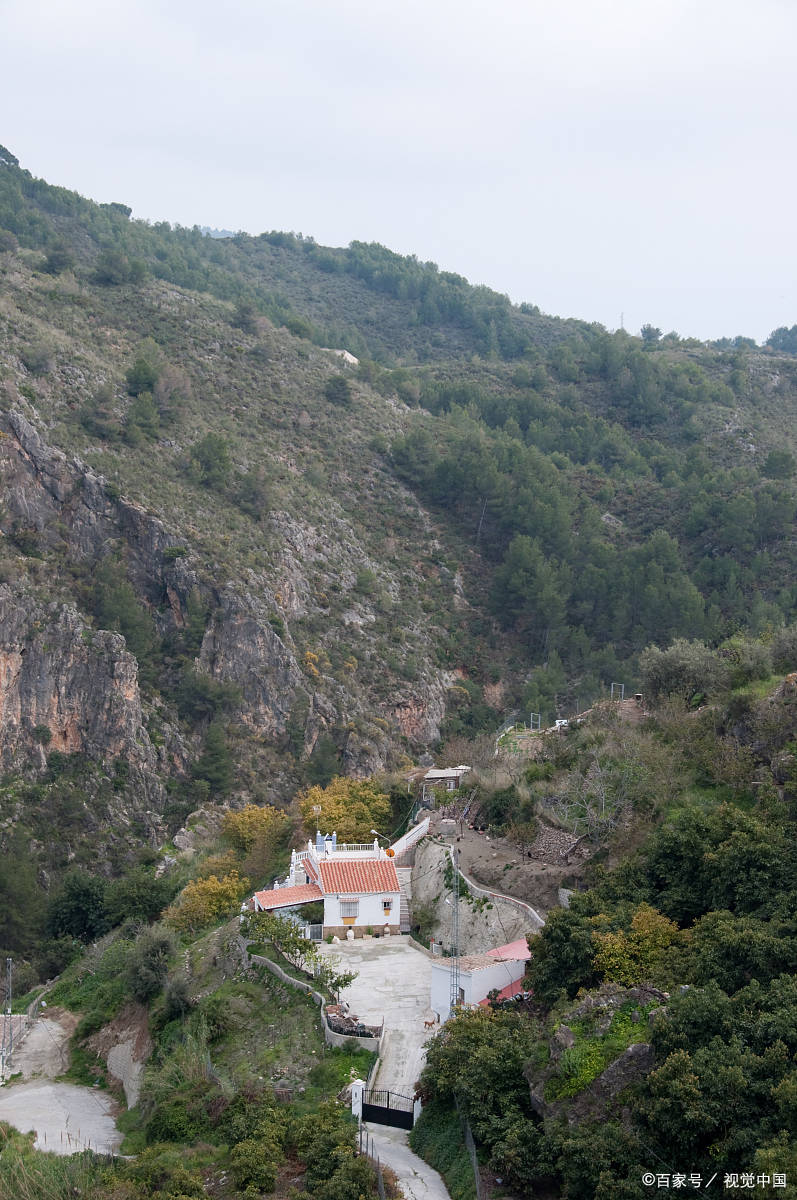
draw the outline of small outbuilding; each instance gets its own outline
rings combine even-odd
[[[530,953],[527,940],[523,938],[482,953],[460,956],[458,961],[459,979],[459,1006],[472,1007],[486,1003],[490,992],[497,991],[502,998],[512,996],[523,990],[522,983]],[[432,962],[431,994],[430,1005],[442,1024],[451,1014],[451,975],[454,963],[453,958],[443,958]]]

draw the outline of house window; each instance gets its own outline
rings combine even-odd
[[[341,918],[344,925],[353,925],[358,915],[359,905],[359,901],[357,899],[348,901],[341,901],[340,906],[341,914]]]
[[[383,898],[382,904],[383,906],[383,911],[385,914],[389,914],[392,908],[392,898]]]

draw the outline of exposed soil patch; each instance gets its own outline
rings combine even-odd
[[[505,838],[486,834],[470,828],[467,823],[457,821],[455,845],[459,852],[461,869],[476,882],[526,902],[542,915],[559,904],[559,888],[573,886],[581,876],[592,849],[585,843],[576,844],[577,839],[563,830],[542,823],[534,843],[523,854],[519,847]],[[437,822],[433,816],[431,833],[436,833]]]
[[[106,1062],[109,1075],[123,1086],[128,1107],[133,1108],[138,1101],[144,1067],[153,1049],[153,1044],[149,1035],[147,1011],[142,1005],[131,1003],[123,1008],[113,1021],[106,1025],[88,1040],[86,1047]]]
[[[78,1023],[78,1016],[64,1009],[48,1008],[46,1016],[42,1016],[31,1025],[27,1033],[14,1051],[12,1065],[14,1072],[21,1072],[24,1081],[35,1077],[56,1078],[68,1069],[70,1061],[69,1041]]]

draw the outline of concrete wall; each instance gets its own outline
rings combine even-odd
[[[355,926],[364,928],[370,926],[374,929],[381,928],[386,924],[399,924],[400,892],[384,892],[357,896],[359,906]],[[348,896],[331,894],[324,897],[324,927],[345,926],[340,910],[340,905],[348,900]],[[382,901],[389,898],[391,902],[390,913],[385,913]]]
[[[492,898],[488,902],[494,907],[474,906],[461,897],[459,907],[459,948],[461,954],[470,954],[488,950],[537,931],[537,927],[531,917],[512,903]],[[452,895],[445,885],[444,874],[448,849],[427,839],[417,848],[413,876],[412,904],[413,912],[420,906],[429,907],[434,913],[432,932],[435,939],[448,948],[452,943],[452,906],[444,901]]]
[[[249,961],[265,967],[269,971],[284,982],[310,995],[319,1006],[322,1025],[326,1042],[337,1047],[350,1046],[379,1052],[382,1038],[370,1038],[354,1037],[339,1033],[329,1028],[324,1007],[326,1002],[323,996],[308,983],[294,979],[277,964],[260,955],[249,954],[243,939],[238,939],[244,953],[248,957]]]
[[[336,936],[342,940],[347,940],[349,931],[353,932],[355,939],[371,936],[366,933],[368,925],[346,926],[325,925],[323,929],[323,937],[331,935]],[[374,936],[382,936],[385,928],[384,923],[376,923],[371,926]],[[400,932],[400,927],[397,923],[386,926],[391,936],[398,936]]]

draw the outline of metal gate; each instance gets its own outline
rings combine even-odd
[[[413,1128],[414,1120],[414,1101],[411,1097],[383,1089],[366,1089],[363,1094],[362,1120],[409,1130]]]

